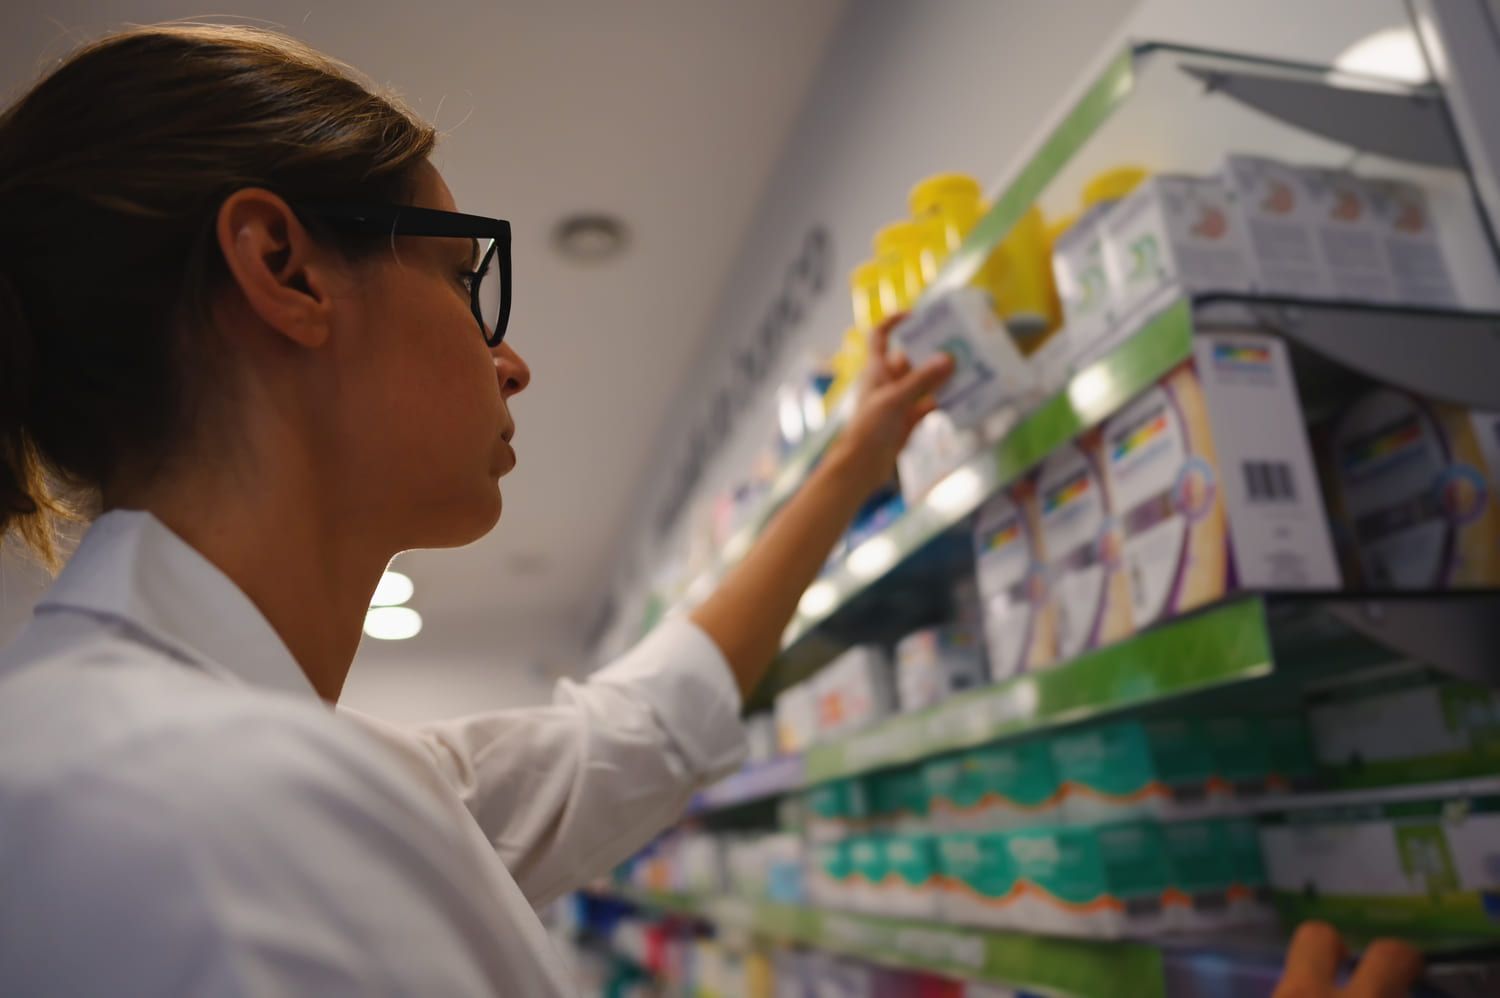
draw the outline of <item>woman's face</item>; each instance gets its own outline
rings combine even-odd
[[[346,484],[354,484],[346,499],[380,532],[403,548],[456,546],[479,538],[495,525],[503,508],[499,480],[517,466],[512,440],[516,427],[508,402],[530,383],[531,370],[507,342],[492,350],[486,344],[472,312],[465,276],[473,268],[473,243],[468,239],[397,237],[393,253],[377,253],[359,264],[355,292],[339,310],[337,345],[338,393],[357,396],[337,406],[339,439],[327,441]],[[458,210],[438,170],[425,163],[419,171],[413,203],[423,207]]]

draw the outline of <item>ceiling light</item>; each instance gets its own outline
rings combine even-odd
[[[622,221],[612,216],[599,213],[578,213],[564,218],[556,224],[553,234],[553,241],[559,253],[569,260],[584,263],[596,263],[608,260],[620,254],[628,243],[628,230]]]
[[[365,633],[371,637],[382,640],[403,640],[411,638],[420,633],[422,626],[422,618],[416,610],[403,606],[374,607],[367,612],[364,628]]]
[[[412,580],[405,574],[395,571],[385,571],[370,601],[372,607],[393,606],[406,603],[413,596],[414,588]]]
[[[1415,84],[1428,82],[1431,78],[1415,32],[1409,26],[1383,28],[1353,44],[1337,57],[1334,64],[1336,69],[1347,72],[1387,78]]]

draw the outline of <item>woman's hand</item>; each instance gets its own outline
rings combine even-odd
[[[901,315],[888,319],[872,333],[871,355],[858,387],[858,402],[850,421],[830,447],[829,462],[853,478],[868,495],[894,475],[896,459],[917,423],[937,406],[933,395],[953,373],[953,359],[943,354],[914,370],[905,355],[889,350],[890,329],[905,316]]]
[[[1423,962],[1419,951],[1406,943],[1390,939],[1377,940],[1366,949],[1347,986],[1341,988],[1336,985],[1338,970],[1348,954],[1337,931],[1324,922],[1306,922],[1299,927],[1289,947],[1283,976],[1273,998],[1405,998],[1421,972]]]

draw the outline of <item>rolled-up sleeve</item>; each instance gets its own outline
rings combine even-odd
[[[403,735],[432,758],[442,779],[457,793],[490,840],[530,901],[537,906],[609,870],[679,816],[695,789],[738,766],[745,750],[738,689],[724,657],[709,637],[691,621],[676,618],[662,624],[629,653],[583,682],[561,681],[552,705],[539,708],[493,711],[403,730]]]

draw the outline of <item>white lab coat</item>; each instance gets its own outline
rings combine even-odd
[[[22,635],[0,654],[0,994],[36,996],[551,995],[572,990],[534,907],[608,870],[676,816],[695,787],[735,766],[743,753],[738,693],[723,658],[707,636],[686,620],[664,624],[633,652],[584,683],[563,682],[551,707],[485,713],[416,729],[402,728],[321,702],[270,624],[226,576],[147,513],[115,512],[100,517]]]

